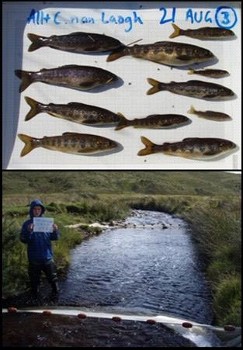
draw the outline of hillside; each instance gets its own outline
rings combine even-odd
[[[231,194],[235,195],[240,194],[241,186],[241,175],[219,171],[4,171],[2,185],[4,196],[17,194],[50,193],[70,193],[74,192],[82,194],[87,193],[128,193],[128,192],[149,194],[182,195],[227,195]]]

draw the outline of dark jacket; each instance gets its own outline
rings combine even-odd
[[[31,202],[29,211],[30,219],[24,222],[21,229],[20,238],[21,242],[28,244],[27,250],[28,256],[28,260],[31,262],[45,262],[53,258],[53,253],[51,241],[59,239],[60,234],[59,230],[51,232],[32,232],[32,233],[28,230],[28,226],[33,223],[33,208],[36,206],[42,206],[42,212],[40,216],[43,216],[45,210],[44,206],[40,200],[35,200]]]

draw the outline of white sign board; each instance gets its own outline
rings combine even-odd
[[[3,149],[4,169],[76,169],[80,170],[121,169],[166,170],[171,169],[216,170],[239,170],[241,165],[241,5],[238,1],[228,2],[161,2],[149,1],[135,2],[73,2],[67,2],[8,2],[4,2],[3,31],[4,46],[3,57]],[[196,45],[210,50],[219,61],[207,68],[228,70],[229,76],[219,79],[188,75],[188,69],[174,68],[147,60],[126,56],[111,62],[106,61],[108,54],[86,54],[66,52],[47,47],[42,47],[32,52],[28,50],[32,42],[28,37],[29,33],[45,37],[53,35],[64,35],[78,31],[104,34],[115,38],[127,45],[140,40],[137,44],[147,44],[162,41],[177,42]],[[76,102],[107,109],[116,113],[120,112],[128,119],[142,118],[155,114],[181,114],[191,118],[191,124],[176,128],[162,129],[139,129],[130,126],[118,131],[113,127],[99,127],[80,124],[52,116],[47,113],[41,113],[30,120],[24,120],[31,109],[24,97],[28,97],[43,104],[64,104]],[[114,87],[101,92],[81,91],[39,82],[33,83],[20,94],[19,89],[21,81],[15,74],[15,70],[36,71],[58,67],[65,65],[83,65],[99,67],[115,74],[123,80],[123,85]],[[124,147],[122,151],[101,156],[69,154],[38,147],[22,157],[20,155],[25,143],[17,135],[22,134],[41,139],[45,136],[59,136],[66,132],[90,134],[102,136],[118,142]],[[181,141],[185,138],[217,138],[230,140],[237,145],[236,151],[228,156],[221,159],[203,161],[171,156],[161,153],[139,156],[138,152],[145,147],[140,136],[145,137],[156,144],[172,143]],[[166,91],[161,91],[152,95],[147,95],[147,91],[151,88],[147,78],[152,78],[164,83],[194,80],[220,84],[233,90],[236,98],[226,101],[206,101],[195,97],[183,96]],[[220,27],[231,29],[235,34],[234,40],[200,40],[181,35],[174,39],[169,38],[174,31],[172,23],[183,29],[196,29],[204,27]],[[200,111],[209,110],[228,114],[232,119],[227,121],[208,120],[188,113],[191,106]]]
[[[33,220],[34,227],[33,228],[33,232],[53,232],[53,228],[54,220],[53,218],[46,218],[38,217],[34,217]]]

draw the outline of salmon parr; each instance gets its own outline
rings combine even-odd
[[[139,58],[152,61],[158,63],[171,66],[176,66],[180,67],[185,66],[192,64],[210,61],[215,57],[212,52],[204,48],[194,45],[176,42],[162,41],[151,44],[127,46],[125,46],[113,52],[107,57],[107,61],[113,61],[121,57],[126,56],[132,56],[136,58]]]
[[[115,129],[115,130],[119,130],[129,126],[133,126],[135,128],[146,128],[151,129],[170,128],[174,128],[182,126],[190,123],[191,121],[190,119],[183,115],[175,114],[166,114],[162,115],[158,114],[150,115],[144,118],[136,118],[132,120],[129,120],[125,118],[122,114],[118,113],[121,118],[120,122],[118,124]]]
[[[66,132],[59,136],[51,136],[49,137],[45,136],[42,138],[36,138],[26,135],[22,134],[18,134],[18,138],[25,143],[25,145],[21,153],[21,157],[25,156],[34,149],[40,147],[51,150],[74,154],[83,155],[111,153],[120,151],[123,149],[122,145],[117,142],[101,136],[88,134],[83,134],[70,132]]]
[[[228,71],[224,70],[216,69],[210,69],[198,70],[190,69],[188,73],[190,75],[195,74],[212,78],[222,78],[228,76],[230,76],[229,75]]]
[[[106,70],[96,67],[89,66],[69,65],[59,67],[50,69],[42,69],[36,72],[32,72],[20,70],[15,70],[16,76],[23,80],[20,85],[19,92],[23,91],[31,84],[35,82],[42,82],[48,84],[55,85],[81,90],[90,90],[95,88],[99,86],[107,85],[112,83],[118,81],[119,77],[112,73]]]
[[[187,82],[174,82],[166,83],[160,82],[154,79],[148,78],[148,83],[153,86],[147,91],[147,95],[151,95],[160,91],[168,91],[177,94],[196,98],[210,100],[225,100],[231,98],[235,95],[233,91],[228,88],[218,84],[195,80],[191,80]]]
[[[74,102],[71,102],[67,104],[52,104],[54,103],[47,104],[43,104],[29,97],[25,97],[26,102],[28,103],[31,108],[25,118],[26,122],[31,119],[38,114],[43,112],[55,117],[67,120],[81,124],[92,126],[106,126],[116,124],[120,121],[120,117],[116,114],[106,109],[95,106]]]
[[[93,33],[77,32],[64,35],[53,35],[49,37],[40,36],[32,33],[26,34],[32,43],[30,45],[28,50],[29,52],[34,51],[42,47],[49,47],[54,49],[66,51],[76,53],[97,53],[110,51],[118,48],[124,45],[120,41],[112,37],[101,34]]]
[[[167,142],[161,145],[155,144],[148,139],[142,135],[141,140],[145,144],[145,148],[139,151],[138,154],[139,156],[143,156],[155,153],[163,153],[167,155],[183,157],[184,158],[199,160],[209,160],[221,156],[225,156],[237,148],[236,144],[231,141],[223,139],[215,138],[186,138],[179,142],[169,143]]]
[[[235,33],[231,30],[223,28],[215,27],[203,27],[196,29],[188,29],[184,30],[180,28],[175,24],[172,24],[174,31],[169,37],[170,38],[174,38],[180,36],[186,36],[192,38],[203,40],[220,40],[231,39],[235,37]]]
[[[232,120],[232,118],[228,115],[227,114],[215,111],[205,110],[207,111],[202,111],[194,110],[196,109],[192,106],[191,106],[187,113],[192,114],[194,114],[201,118],[208,119],[208,120],[221,121],[225,121]]]

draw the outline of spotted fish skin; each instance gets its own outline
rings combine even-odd
[[[194,74],[195,74],[208,77],[211,78],[221,78],[229,76],[229,75],[228,71],[224,70],[216,69],[210,69],[200,70],[196,70],[190,69],[188,73],[189,75]]]
[[[116,124],[120,121],[120,117],[115,113],[106,109],[99,107],[75,102],[71,102],[67,104],[54,104],[52,103],[48,104],[44,104],[37,101],[31,98],[26,96],[25,99],[31,108],[27,114],[25,118],[26,121],[30,120],[38,114],[43,112],[55,117],[68,120],[74,122],[91,126],[107,126]]]
[[[142,135],[141,140],[145,144],[145,148],[139,151],[137,155],[142,156],[148,155],[154,153],[163,153],[167,155],[183,157],[184,158],[199,160],[205,160],[212,159],[220,155],[225,155],[230,152],[237,148],[236,144],[229,140],[217,138],[197,138],[199,137],[191,138],[186,138],[181,141],[172,143],[167,142],[161,145],[155,144],[148,139]]]
[[[132,120],[129,120],[124,117],[121,113],[118,113],[121,119],[117,126],[116,126],[115,130],[119,130],[129,126],[133,126],[135,128],[161,129],[166,128],[174,128],[189,124],[191,121],[190,119],[183,115],[175,114],[156,114],[150,115],[144,118],[136,118]]]
[[[232,30],[224,28],[214,27],[203,27],[196,29],[182,29],[175,24],[172,24],[174,31],[169,37],[170,38],[174,38],[180,36],[186,36],[192,38],[203,40],[224,40],[231,39],[235,37],[235,33]]]
[[[101,68],[90,66],[66,65],[55,68],[49,69],[42,69],[37,72],[32,72],[20,70],[15,70],[16,76],[23,80],[20,85],[19,92],[23,91],[31,84],[35,82],[42,82],[48,84],[55,85],[81,90],[90,90],[96,88],[96,87],[110,84],[119,80],[119,77],[112,73],[108,71]]]
[[[152,61],[158,63],[171,66],[175,66],[181,67],[196,63],[207,62],[215,58],[213,53],[207,49],[194,45],[183,43],[167,41],[162,41],[151,44],[127,46],[114,51],[107,58],[107,62],[113,61],[121,57],[126,56],[132,56],[136,58],[139,58]]]
[[[122,145],[117,142],[107,138],[101,136],[89,134],[83,134],[70,132],[66,132],[59,136],[51,136],[49,137],[45,136],[42,138],[36,138],[23,134],[18,134],[18,136],[25,144],[20,156],[22,157],[26,155],[34,149],[40,147],[55,151],[59,151],[61,152],[82,155],[99,154],[103,153],[120,151],[123,149]]]
[[[196,109],[192,106],[191,106],[187,113],[192,114],[194,114],[201,118],[202,118],[215,121],[228,121],[233,119],[227,114],[220,112],[208,110],[204,111],[202,111],[194,110]]]
[[[49,47],[55,49],[76,53],[97,53],[111,51],[120,47],[124,45],[118,40],[112,37],[101,34],[95,33],[77,32],[64,35],[53,35],[49,37],[45,37],[30,33],[27,34],[28,37],[32,42],[28,50],[29,52],[34,51],[42,47]]]
[[[168,91],[177,94],[196,98],[210,100],[224,100],[229,99],[235,96],[234,92],[228,88],[218,84],[201,81],[196,80],[192,80],[185,82],[176,82],[164,83],[148,77],[147,82],[153,86],[147,91],[147,95],[151,95],[160,91]]]

